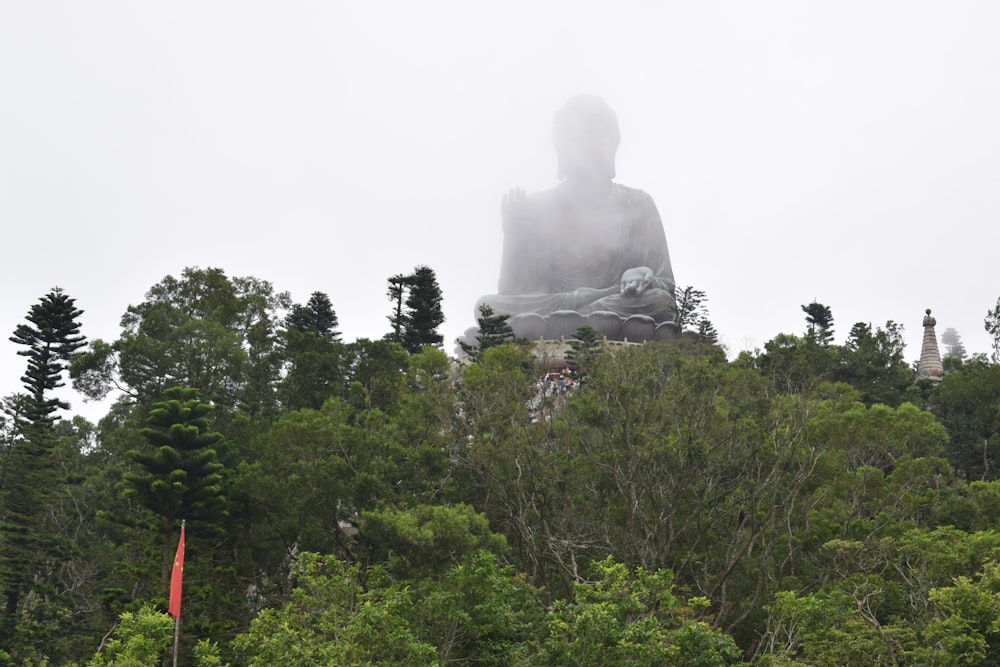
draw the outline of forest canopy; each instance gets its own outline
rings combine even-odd
[[[182,520],[186,526],[180,665],[862,665],[989,664],[1000,660],[1000,471],[1000,359],[966,353],[950,355],[942,380],[915,383],[898,324],[855,323],[843,344],[832,342],[833,310],[816,302],[804,307],[803,333],[777,333],[762,349],[727,358],[708,319],[705,292],[686,287],[691,317],[675,339],[630,346],[606,346],[595,331],[581,331],[562,367],[553,368],[505,330],[503,318],[481,314],[491,328],[471,354],[453,358],[440,349],[440,291],[428,266],[388,278],[386,337],[341,341],[335,296],[316,290],[300,305],[265,280],[192,267],[151,287],[142,303],[126,307],[116,340],[87,339],[70,291],[54,290],[33,305],[13,336],[26,352],[25,392],[4,398],[0,429],[0,566],[5,604],[0,613],[0,665],[157,665],[170,653],[175,625],[166,613],[171,566]],[[52,391],[70,378],[84,395],[117,397],[98,424],[70,416]]]

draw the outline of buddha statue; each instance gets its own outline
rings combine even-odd
[[[511,315],[509,322],[517,335],[528,339],[568,337],[586,323],[613,340],[641,341],[672,336],[676,330],[675,284],[662,222],[652,198],[645,192],[615,183],[615,155],[621,139],[616,115],[602,99],[590,95],[570,99],[554,118],[553,133],[560,182],[555,188],[529,195],[517,187],[504,196],[501,207],[504,237],[498,293],[482,297],[476,305],[488,304],[494,311]]]

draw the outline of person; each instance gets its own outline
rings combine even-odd
[[[613,313],[623,320],[634,316],[650,317],[657,324],[676,320],[675,285],[663,226],[652,198],[643,191],[615,183],[615,155],[621,138],[616,115],[601,98],[587,95],[571,98],[555,116],[553,130],[560,182],[555,188],[528,196],[517,187],[504,196],[501,207],[504,237],[498,293],[481,298],[476,306],[486,303],[497,312],[510,315],[516,333],[517,315],[550,316],[564,311],[584,316]]]

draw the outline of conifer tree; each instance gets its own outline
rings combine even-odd
[[[475,346],[461,339],[458,340],[459,346],[473,361],[477,361],[485,350],[499,345],[516,342],[516,337],[508,321],[511,315],[496,312],[488,305],[484,303],[479,306],[479,315],[477,319],[478,329]]]
[[[83,312],[75,307],[75,301],[56,287],[42,298],[39,303],[32,306],[26,318],[28,322],[17,326],[10,340],[29,349],[17,351],[19,355],[28,357],[28,368],[21,380],[28,392],[30,399],[27,417],[32,422],[50,424],[55,419],[51,416],[58,409],[68,409],[69,405],[47,393],[65,385],[61,378],[74,352],[86,344],[86,338],[80,334],[80,325],[77,319]]]
[[[335,341],[340,341],[340,332],[336,330],[339,323],[331,302],[327,294],[318,291],[313,293],[305,305],[295,304],[285,319],[285,324],[288,329],[306,333],[314,333],[317,337]]]
[[[409,278],[409,291],[406,301],[407,312],[402,344],[412,355],[418,352],[426,345],[440,346],[444,337],[436,330],[444,321],[442,306],[442,294],[433,270],[426,266],[418,266]]]
[[[993,361],[1000,364],[1000,298],[998,298],[996,305],[993,309],[988,310],[987,315],[984,320],[984,325],[985,329],[992,339],[993,355]]]
[[[398,274],[390,277],[387,295],[394,305],[394,311],[388,318],[393,328],[392,332],[385,336],[386,340],[400,343],[409,353],[416,354],[426,345],[440,346],[444,338],[436,329],[445,321],[441,305],[442,295],[434,271],[429,267],[421,265],[415,268],[414,273],[409,275]]]
[[[388,317],[393,332],[386,335],[386,339],[394,342],[401,343],[406,325],[406,314],[403,307],[407,289],[410,284],[411,275],[395,274],[388,279],[389,286],[387,290],[387,296],[393,304],[393,312]]]
[[[163,585],[167,580],[173,546],[173,537],[182,519],[186,520],[191,532],[214,534],[220,532],[219,521],[227,515],[226,500],[222,486],[224,465],[218,462],[216,448],[223,440],[223,435],[209,430],[208,416],[214,408],[200,400],[200,391],[191,388],[175,387],[164,392],[162,401],[154,403],[146,421],[148,426],[140,431],[151,447],[128,451],[129,458],[140,465],[138,470],[126,473],[125,482],[136,494],[141,504],[160,517],[159,525],[163,562],[161,574]]]
[[[949,327],[941,334],[941,342],[945,347],[944,358],[955,358],[961,360],[966,358],[968,354],[959,334],[956,329]]]
[[[826,346],[833,340],[833,319],[832,312],[830,308],[814,300],[811,304],[801,306],[802,310],[806,313],[806,321],[808,326],[807,335]]]
[[[606,337],[588,325],[581,327],[573,334],[573,338],[570,342],[571,349],[567,354],[567,360],[577,367],[577,371],[581,380],[596,356],[600,353],[602,343]]]
[[[75,307],[75,301],[55,287],[28,311],[26,322],[17,326],[10,340],[29,349],[18,351],[19,355],[28,357],[28,369],[21,379],[28,393],[19,400],[3,464],[2,485],[0,489],[0,572],[5,600],[0,633],[0,650],[15,651],[14,642],[21,616],[20,602],[29,590],[46,587],[46,575],[65,554],[67,545],[46,527],[46,518],[52,503],[52,494],[61,482],[53,430],[56,410],[69,408],[68,404],[50,395],[51,391],[63,386],[62,376],[74,352],[85,344],[77,319],[83,312]]]

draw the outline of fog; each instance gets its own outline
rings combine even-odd
[[[12,332],[34,302],[58,284],[84,309],[83,334],[114,340],[122,312],[163,276],[197,265],[267,279],[302,303],[316,290],[329,293],[346,339],[387,333],[386,278],[424,263],[435,270],[444,295],[446,347],[473,322],[475,300],[497,291],[502,246],[501,197],[515,185],[536,193],[558,183],[551,133],[552,113],[573,94],[597,93],[616,110],[621,128],[616,181],[648,192],[660,210],[676,281],[708,292],[711,318],[730,352],[758,348],[779,332],[804,332],[802,305],[816,299],[832,308],[838,343],[857,321],[905,325],[908,359],[918,358],[923,310],[933,307],[939,330],[955,327],[971,353],[990,350],[982,319],[1000,294],[994,268],[998,229],[1000,46],[994,34],[1000,8],[990,3],[850,2],[822,5],[791,2],[625,3],[527,2],[323,3],[319,2],[0,3],[0,220],[3,252],[0,330]],[[17,391],[24,365],[7,333],[0,342],[0,395]],[[100,416],[70,393],[74,408]]]

